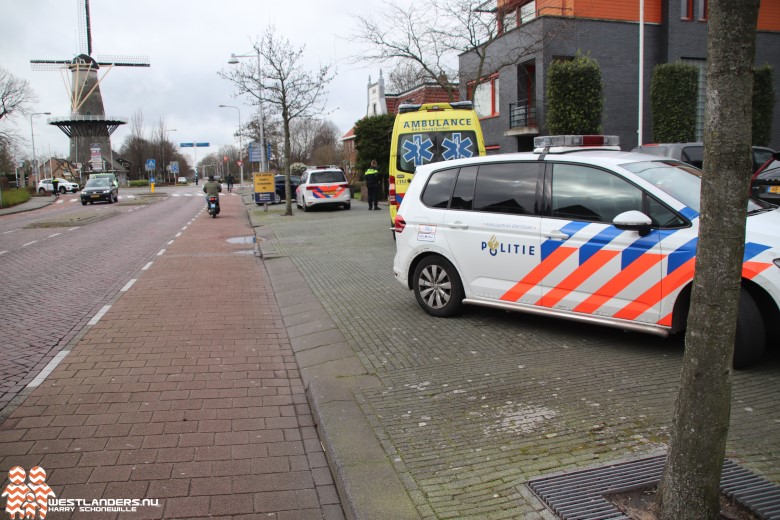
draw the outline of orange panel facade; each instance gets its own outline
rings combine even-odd
[[[761,3],[759,13],[758,31],[780,31],[780,4],[777,0],[771,1],[762,1]]]

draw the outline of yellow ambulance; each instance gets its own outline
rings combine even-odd
[[[414,174],[416,167],[435,162],[485,155],[485,147],[479,119],[471,101],[451,102],[453,103],[402,104],[396,117],[392,135],[389,171],[389,199],[391,223],[394,227],[396,214]]]

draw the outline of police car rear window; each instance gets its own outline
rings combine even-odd
[[[319,183],[345,182],[345,178],[343,172],[333,170],[335,171],[331,171],[313,172],[311,173],[309,182],[314,184]]]

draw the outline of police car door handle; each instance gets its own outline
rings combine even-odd
[[[554,230],[552,231],[547,233],[543,233],[544,236],[551,239],[556,240],[566,240],[571,237],[570,236],[570,235],[564,233],[559,230]]]
[[[468,225],[460,221],[456,222],[454,222],[449,224],[450,227],[456,229],[468,229]]]

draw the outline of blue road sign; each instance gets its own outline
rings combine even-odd
[[[155,171],[156,167],[156,160],[154,159],[147,159],[145,165],[145,170],[148,171]]]
[[[171,173],[176,174],[180,173],[179,172],[179,165],[178,161],[172,161],[170,164],[170,169]]]

